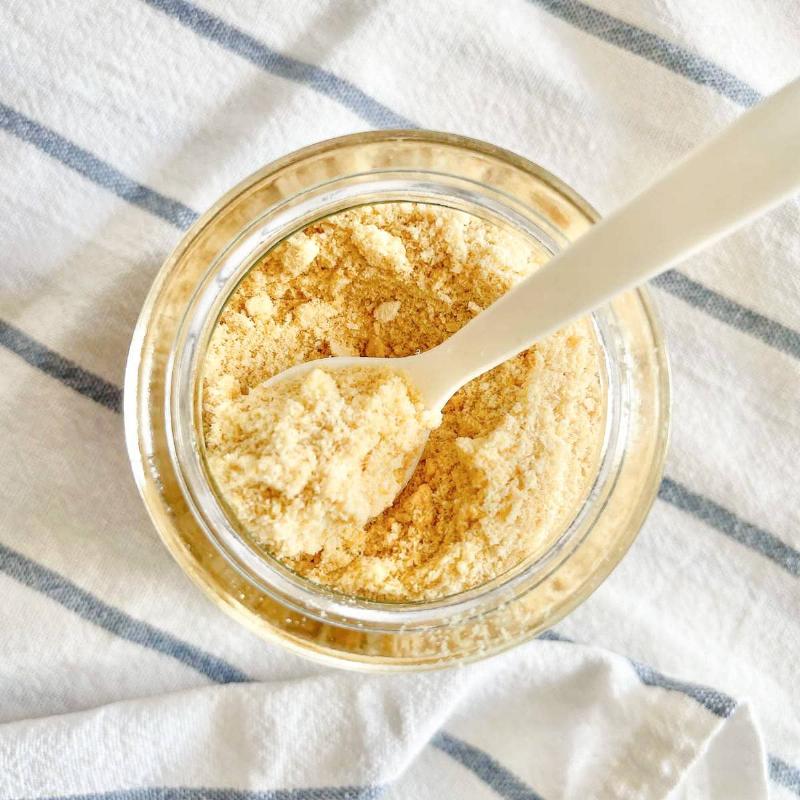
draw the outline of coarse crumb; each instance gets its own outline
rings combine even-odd
[[[570,519],[594,477],[604,421],[600,379],[600,351],[589,320],[581,321],[560,331],[465,386],[446,405],[441,426],[432,431],[415,473],[392,505],[367,522],[345,525],[333,536],[299,527],[280,548],[263,536],[263,508],[258,502],[236,501],[222,485],[223,495],[248,534],[303,576],[351,595],[398,601],[438,598],[471,588],[496,577],[547,547]],[[214,333],[205,360],[203,423],[209,462],[230,451],[228,425],[233,408],[259,415],[259,387],[265,380],[296,363],[332,355],[403,357],[435,347],[546,260],[548,256],[514,233],[464,213],[422,204],[392,203],[351,209],[313,224],[272,250],[247,276],[228,301]],[[253,457],[271,445],[266,440],[252,450]]]
[[[377,321],[382,323],[386,323],[390,322],[396,318],[401,306],[400,301],[387,301],[382,303],[375,309],[374,316]]]

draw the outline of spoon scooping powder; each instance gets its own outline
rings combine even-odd
[[[349,543],[342,540],[387,508],[402,489],[430,430],[439,424],[442,415],[426,410],[413,386],[402,374],[385,369],[358,367],[326,371],[322,366],[294,379],[262,384],[217,411],[219,443],[208,457],[209,470],[230,507],[251,536],[281,558],[291,558],[303,553],[335,550]]]

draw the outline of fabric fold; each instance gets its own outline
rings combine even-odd
[[[459,764],[464,792],[476,778],[491,788],[523,785],[544,798],[666,798],[708,753],[713,756],[704,774],[713,776],[724,761],[728,776],[736,774],[737,751],[743,742],[758,742],[758,731],[749,714],[723,719],[686,694],[643,683],[627,660],[590,647],[539,640],[485,663],[419,676],[373,676],[347,672],[327,673],[295,680],[210,686],[114,703],[85,711],[0,725],[0,800],[183,788],[187,790],[295,791],[355,787],[365,790],[404,785],[421,768],[421,753],[432,746]],[[742,774],[749,780],[754,764],[743,761]],[[721,733],[735,721],[738,735]]]

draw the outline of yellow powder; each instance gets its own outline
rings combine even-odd
[[[589,321],[581,321],[555,334],[461,389],[444,408],[442,425],[432,432],[415,473],[393,504],[368,522],[337,526],[336,534],[297,528],[291,542],[265,533],[264,508],[258,498],[276,490],[264,484],[237,496],[218,479],[224,497],[247,533],[303,576],[349,594],[389,600],[431,599],[462,591],[492,579],[545,548],[569,520],[594,477],[605,415],[600,386],[600,352]],[[313,224],[272,250],[248,275],[231,297],[212,337],[205,363],[203,422],[209,463],[250,453],[255,459],[268,448],[280,420],[261,415],[259,388],[266,379],[297,363],[330,355],[407,356],[439,344],[547,259],[547,255],[511,232],[466,214],[432,206],[393,202],[350,210]],[[231,440],[231,419],[239,418],[240,431]]]
[[[296,378],[257,386],[247,394],[218,407],[215,420],[218,437],[208,457],[209,470],[238,521],[256,541],[281,558],[289,559],[311,553],[349,554],[367,522],[391,504],[403,486],[431,428],[440,423],[439,415],[426,410],[417,392],[402,375],[383,369],[357,367],[328,371],[317,368]]]

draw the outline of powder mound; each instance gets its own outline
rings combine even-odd
[[[431,429],[440,421],[439,415],[426,410],[415,388],[399,373],[386,369],[357,367],[329,370],[319,367],[293,379],[255,386],[248,394],[217,408],[217,442],[208,457],[209,469],[230,508],[251,537],[281,558],[316,555],[325,548],[327,554],[352,549],[364,525],[395,501]]]
[[[235,465],[233,440],[266,424],[246,417],[264,413],[258,387],[270,377],[298,363],[332,355],[404,357],[436,347],[550,258],[548,253],[513,231],[455,210],[425,204],[388,203],[351,209],[312,223],[271,250],[246,276],[225,305],[204,360],[203,426],[207,453],[232,475],[220,492],[250,538],[306,578],[348,594],[392,601],[434,599],[469,589],[495,578],[547,548],[570,521],[595,476],[604,427],[605,407],[601,381],[601,351],[589,319],[574,323],[463,387],[444,407],[442,424],[431,432],[414,475],[393,502],[376,516],[343,517],[334,536],[324,527],[306,525],[305,492],[318,466],[299,452],[294,481],[270,461],[283,489],[244,481],[263,455],[258,437]],[[269,521],[275,500],[297,504],[293,527],[278,544]]]

